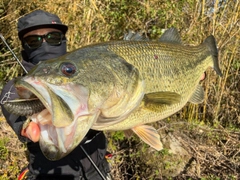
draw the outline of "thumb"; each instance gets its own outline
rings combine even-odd
[[[38,125],[39,124],[33,123],[35,122],[30,122],[28,126],[24,129],[22,129],[21,134],[23,136],[28,138],[34,142],[38,142],[40,138],[40,129]]]

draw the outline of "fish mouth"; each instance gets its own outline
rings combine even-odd
[[[52,84],[42,80],[35,77],[29,77],[27,76],[17,81],[15,85],[17,90],[20,97],[24,99],[28,99],[35,96],[39,99],[46,109],[39,113],[35,114],[31,116],[33,121],[39,125],[40,131],[40,138],[39,143],[42,151],[46,158],[50,160],[57,160],[62,158],[71,152],[84,138],[88,131],[92,125],[96,120],[99,114],[98,112],[90,114],[88,110],[88,90],[84,87],[73,83],[69,83],[61,85]],[[48,113],[50,118],[42,122],[37,118],[35,118],[44,111]]]

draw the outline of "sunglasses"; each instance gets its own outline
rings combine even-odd
[[[30,35],[26,37],[23,38],[23,40],[24,44],[25,44],[31,49],[35,49],[39,47],[40,47],[43,42],[43,39],[45,39],[45,40],[49,45],[56,46],[61,44],[64,37],[65,37],[63,33],[61,32],[50,32],[44,35]]]

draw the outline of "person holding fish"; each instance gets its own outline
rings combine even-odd
[[[153,126],[147,124],[161,120],[179,111],[189,102],[196,104],[203,102],[204,98],[204,89],[198,82],[204,78],[204,71],[209,67],[213,67],[218,75],[222,76],[218,61],[218,50],[214,36],[210,35],[199,46],[184,46],[176,28],[170,28],[164,32],[158,41],[143,41],[140,35],[127,41],[112,41],[86,46],[66,54],[66,36],[67,26],[63,25],[57,16],[41,11],[36,11],[18,20],[18,34],[24,49],[22,55],[29,62],[24,62],[26,67],[30,69],[32,65],[36,65],[34,69],[24,77],[17,79],[13,87],[13,82],[9,82],[3,90],[1,99],[5,98],[7,103],[3,104],[3,113],[9,123],[22,141],[28,141],[28,147],[30,154],[29,172],[33,179],[39,178],[48,179],[52,176],[56,179],[75,179],[80,177],[84,179],[112,179],[108,176],[109,168],[104,157],[106,150],[106,140],[101,131],[113,131],[122,130],[129,134],[129,130],[133,131],[136,135],[153,148],[159,151],[163,149],[159,133]],[[95,162],[94,164],[81,153],[85,153],[85,148]],[[22,102],[8,100],[14,100],[19,96]],[[30,122],[23,116],[30,116]],[[14,106],[17,110],[10,110]],[[19,110],[20,104],[23,109]],[[27,106],[22,105],[27,102]]]
[[[109,164],[105,158],[107,143],[104,134],[100,131],[90,130],[80,144],[69,154],[57,160],[47,159],[40,148],[39,142],[40,136],[40,129],[38,123],[31,121],[24,116],[18,116],[8,112],[2,105],[2,111],[7,121],[17,135],[21,142],[26,142],[29,153],[29,163],[27,168],[23,170],[18,179],[20,180],[25,179],[29,180],[40,179],[66,179],[70,180],[81,179],[96,180],[107,179],[111,179]],[[65,35],[68,29],[68,27],[62,23],[58,16],[42,10],[36,10],[22,17],[18,21],[18,36],[22,44],[23,50],[22,49],[23,65],[28,71],[41,61],[43,61],[61,56],[66,54],[67,44],[66,45],[67,40]],[[19,97],[14,84],[14,80],[12,80],[7,83],[2,91],[0,99],[2,100],[13,100]],[[50,122],[40,121],[51,114],[45,109],[34,116],[40,124],[47,124]],[[71,143],[71,139],[66,140],[62,142],[66,143]],[[53,135],[61,136],[62,131],[57,134]],[[90,160],[86,156],[90,155]],[[59,117],[63,119],[68,117]],[[90,162],[91,159],[94,162]]]

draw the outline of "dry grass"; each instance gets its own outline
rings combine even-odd
[[[16,179],[16,176],[19,172],[26,164],[27,161],[25,157],[26,149],[24,145],[18,139],[15,134],[5,121],[1,118],[0,123],[0,157],[1,155],[0,162],[0,179],[3,180]]]
[[[16,23],[18,18],[31,11],[40,8],[59,15],[63,22],[69,26],[68,37],[69,51],[87,44],[114,39],[122,39],[124,33],[130,29],[135,30],[142,30],[152,38],[159,37],[163,29],[174,26],[179,29],[183,40],[186,44],[195,45],[201,43],[209,34],[213,34],[218,41],[220,66],[223,72],[223,77],[219,78],[211,68],[207,72],[207,77],[202,83],[204,87],[206,94],[204,103],[199,105],[188,105],[174,116],[156,124],[156,126],[162,127],[159,133],[170,133],[176,137],[192,156],[184,169],[175,179],[238,179],[240,172],[240,132],[239,128],[240,122],[240,49],[240,21],[240,0],[224,1],[218,0],[214,1],[206,0],[202,1],[186,0],[181,1],[173,0],[153,0],[149,1],[137,0],[132,1],[126,0],[102,1],[98,0],[70,1],[56,0],[40,1],[0,0],[0,30],[16,53],[20,53],[20,44],[17,40]],[[159,162],[170,156],[167,152],[155,153],[134,138],[130,140],[120,140],[120,135],[113,141],[109,134],[109,149],[116,156],[112,160],[112,169],[115,179],[162,179],[168,166]],[[27,163],[24,157],[24,149],[10,130],[2,128],[7,126],[1,118],[2,123],[0,137],[0,153],[5,153],[7,159],[1,159],[5,164],[1,166],[0,175],[4,179],[14,179],[18,171]],[[0,44],[0,85],[20,73],[21,69],[1,42]]]

